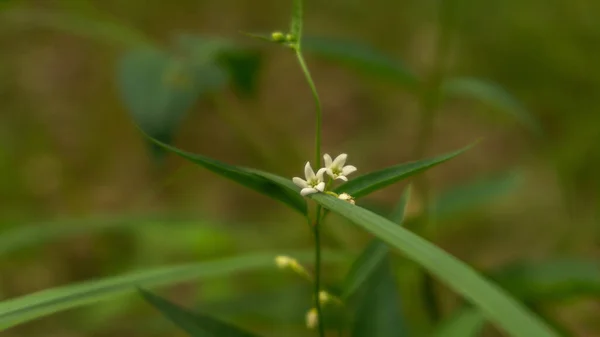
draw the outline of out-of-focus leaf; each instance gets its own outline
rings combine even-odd
[[[459,310],[449,318],[440,323],[440,324],[436,329],[433,335],[435,337],[475,337],[479,336],[485,322],[485,318],[478,310],[471,308],[466,308]]]
[[[415,89],[419,81],[415,74],[408,69],[398,60],[391,58],[367,45],[354,41],[322,37],[306,37],[303,41],[303,47],[307,52],[319,57],[335,62],[361,72],[384,79],[389,80],[394,83],[410,89]]]
[[[247,97],[255,95],[258,87],[258,77],[262,62],[262,56],[259,52],[253,51],[232,50],[219,55],[218,62],[230,73],[230,82],[232,83],[233,87],[240,96]]]
[[[590,296],[600,296],[600,264],[596,261],[574,258],[560,258],[536,262],[525,262],[513,264],[491,273],[491,277],[513,295],[527,302],[554,301],[564,300],[575,297]]]
[[[248,169],[227,164],[202,155],[190,153],[164,143],[143,132],[142,133],[158,146],[164,149],[203,167],[208,170],[272,198],[285,204],[304,215],[307,215],[307,208],[306,201],[299,193],[300,190],[291,180],[272,174],[253,169]]]
[[[419,161],[402,164],[390,167],[380,170],[361,175],[338,187],[334,190],[338,193],[346,192],[356,198],[367,195],[375,191],[388,186],[401,180],[422,172],[444,162],[453,158],[474,146],[470,145],[462,149],[436,157]]]
[[[308,196],[319,204],[328,209],[351,221],[401,252],[408,258],[419,264],[459,294],[463,296],[480,309],[489,320],[515,337],[527,337],[536,336],[543,337],[558,336],[555,332],[510,295],[477,273],[471,267],[415,234],[374,213],[355,205],[346,202],[327,194],[319,193]]]
[[[432,215],[437,218],[448,218],[484,205],[499,197],[512,191],[518,186],[522,179],[522,175],[520,171],[511,171],[480,179],[452,187],[444,191],[433,201],[431,209]]]
[[[99,302],[116,296],[134,291],[136,286],[141,286],[145,287],[167,285],[199,278],[217,277],[235,273],[274,267],[274,258],[282,252],[273,252],[271,253],[256,253],[248,255],[174,266],[164,267],[131,273],[126,275],[112,277],[44,290],[39,292],[0,302],[0,332],[16,325],[58,312]],[[303,263],[311,263],[314,254],[308,251],[286,253]],[[345,255],[337,252],[330,251],[323,254],[324,262],[337,262],[346,260]]]
[[[220,88],[226,81],[226,74],[210,60],[203,63],[184,57],[178,57],[156,49],[141,49],[132,51],[124,55],[120,62],[118,72],[118,82],[122,98],[134,121],[149,135],[165,143],[171,143],[176,130],[181,123],[186,113],[196,101],[200,95]],[[160,158],[163,153],[159,147],[151,147]]]
[[[390,258],[386,255],[374,272],[369,277],[367,282],[363,285],[365,290],[358,307],[352,331],[352,337],[396,337],[409,336],[408,330],[404,321],[400,303],[400,297],[395,279],[391,269]]]
[[[541,127],[536,119],[523,106],[520,102],[504,89],[500,86],[494,83],[474,78],[450,78],[444,82],[442,88],[446,97],[464,97],[478,100],[487,105],[497,110],[510,115],[523,125],[527,127],[538,134],[542,132]]]
[[[302,39],[303,17],[303,0],[292,0],[293,2],[292,15],[290,27],[290,32],[296,39],[299,47]]]
[[[359,257],[353,263],[349,271],[345,277],[342,289],[342,298],[346,299],[350,297],[373,273],[378,268],[390,251],[388,246],[379,239],[373,239]],[[400,199],[396,208],[388,218],[393,222],[401,225],[404,218],[404,212],[410,196],[410,187],[405,190]]]
[[[0,233],[0,257],[7,254],[52,240],[64,238],[84,234],[121,230],[129,230],[133,227],[145,224],[152,219],[155,223],[160,218],[148,216],[127,217],[121,216],[114,217],[108,217],[85,219],[72,220],[52,221],[40,224],[19,226],[12,230]]]
[[[191,336],[196,337],[253,337],[257,336],[232,325],[203,314],[198,313],[194,313],[182,307],[153,294],[144,290],[139,290],[144,299],[151,304],[176,325],[185,331]]]
[[[19,6],[12,8],[8,8],[2,14],[1,21],[8,23],[15,27],[22,29],[26,29],[39,28],[53,30],[111,44],[115,44],[126,47],[139,47],[152,45],[152,43],[147,37],[140,32],[123,24],[109,18],[103,17],[86,15],[76,12],[70,13],[68,12],[54,13],[47,11],[38,10],[24,6]]]

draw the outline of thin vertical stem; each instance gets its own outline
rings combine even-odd
[[[317,310],[319,336],[324,337],[325,333],[322,310],[320,299],[321,279],[321,251],[320,228],[321,208],[319,205],[317,208],[317,214],[316,221],[313,227],[313,232],[315,244],[315,260],[314,297],[316,312]]]
[[[314,101],[316,108],[316,119],[315,142],[315,159],[316,167],[321,167],[321,145],[322,123],[322,111],[320,99],[315,85],[313,81],[305,61],[301,53],[299,48],[295,48],[296,54],[298,61],[307,81],[312,93]]]
[[[322,309],[319,297],[321,286],[321,244],[320,240],[321,206],[317,204],[316,211],[316,219],[313,225],[313,232],[315,243],[315,261],[314,304],[317,312],[319,337],[324,337],[325,333]],[[300,44],[299,42],[293,47],[295,52],[300,66],[312,93],[316,109],[315,151],[315,161],[317,169],[321,167],[321,145],[322,123],[322,109],[320,99],[315,85],[309,70],[304,59],[300,49]]]
[[[445,57],[447,56],[450,43],[450,32],[455,6],[457,0],[452,1],[443,1],[440,6],[437,30],[437,39],[435,47],[435,53],[432,68],[428,78],[421,90],[419,103],[420,107],[420,116],[418,140],[414,149],[414,155],[418,158],[424,157],[423,156],[430,145],[434,127],[435,118],[438,112],[441,101],[441,92],[446,70]],[[422,283],[423,299],[432,320],[435,321],[439,320],[441,314],[437,297],[434,289],[435,283],[433,277],[424,270]],[[424,234],[427,236],[432,229],[432,221],[429,215],[429,210],[431,194],[429,183],[426,176],[422,175],[417,181],[422,194],[424,209]]]

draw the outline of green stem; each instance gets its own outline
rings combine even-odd
[[[456,4],[452,1],[445,1],[440,5],[435,52],[432,68],[428,78],[421,89],[419,102],[420,108],[420,121],[418,137],[418,141],[413,152],[416,158],[422,158],[430,145],[433,133],[435,118],[441,105],[442,87],[446,71],[445,57],[447,56],[450,43],[450,33],[454,11],[453,6]],[[423,270],[422,291],[423,300],[430,317],[434,322],[440,319],[441,313],[437,297],[435,291],[435,281],[431,275]],[[423,226],[422,230],[425,237],[430,236],[433,229],[433,222],[429,215],[429,209],[431,196],[429,182],[424,174],[416,181],[422,194],[422,202],[424,206],[423,212],[424,216]]]
[[[317,168],[321,167],[321,144],[322,122],[322,111],[320,99],[317,90],[302,54],[299,47],[296,47],[295,50],[298,61],[307,81],[312,93],[314,101],[316,108],[316,123],[315,146],[315,155],[316,153],[315,162]]]
[[[314,82],[301,52],[300,44],[299,42],[293,47],[300,66],[312,93],[316,109],[315,151],[315,163],[317,169],[321,167],[321,145],[322,123],[322,109],[320,99]],[[321,206],[317,204],[316,211],[316,219],[312,229],[315,241],[315,279],[314,286],[315,308],[317,312],[318,320],[318,329],[320,337],[325,337],[325,333],[323,317],[321,305],[319,297],[321,286],[321,247],[320,236],[321,210]]]
[[[319,297],[321,289],[321,250],[320,233],[320,229],[321,207],[317,205],[317,212],[316,221],[313,227],[313,232],[315,243],[315,267],[314,287],[315,307],[317,312],[318,322],[318,329],[320,337],[324,337],[325,333],[323,317],[322,308]]]

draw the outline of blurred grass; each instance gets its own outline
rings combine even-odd
[[[276,249],[310,247],[310,236],[302,220],[274,202],[196,168],[162,189],[161,183],[185,163],[169,156],[164,171],[155,170],[117,92],[115,68],[123,46],[38,27],[19,27],[5,17],[11,1],[0,2],[0,217],[0,252],[9,253],[0,255],[0,299],[85,279],[123,273],[135,267],[242,252],[262,247]],[[461,2],[456,36],[450,46],[448,75],[490,79],[520,100],[539,122],[546,136],[539,140],[513,120],[484,112],[490,107],[453,100],[444,105],[436,122],[428,154],[445,153],[483,136],[483,142],[471,152],[428,173],[435,193],[460,205],[464,191],[455,186],[518,167],[523,169],[520,186],[437,225],[441,230],[436,239],[447,250],[477,267],[489,269],[517,261],[565,255],[598,259],[600,184],[597,173],[600,162],[600,101],[595,93],[600,90],[600,25],[593,14],[600,11],[600,3],[590,0],[561,3],[510,0],[499,2]],[[284,177],[298,175],[312,145],[312,101],[291,55],[276,48],[266,47],[257,95],[252,99],[240,98],[226,89],[214,99],[203,99],[194,106],[175,142],[183,148],[232,163],[274,171]],[[308,61],[324,104],[324,153],[349,152],[351,161],[362,173],[409,160],[416,140],[417,102],[406,90],[365,73],[356,73],[333,62],[308,54]],[[45,2],[24,0],[18,4],[45,14],[87,13],[123,23],[162,45],[168,45],[174,35],[184,32],[228,38],[251,45],[238,31],[270,31],[287,27],[290,5],[284,1],[191,1],[166,2],[126,1],[91,1],[87,8],[76,1]],[[323,3],[307,1],[305,29],[310,36],[338,37],[370,45],[420,76],[431,67],[436,2],[375,0],[369,3],[336,0]],[[93,316],[96,309],[58,315],[8,331],[5,336],[44,335],[49,331],[68,336],[170,335],[173,330],[147,331],[133,329],[126,322],[147,319],[148,311],[141,305],[127,306],[90,330],[72,318]],[[581,305],[554,311],[576,336],[593,336],[600,333]],[[344,233],[328,240],[329,244],[358,251],[369,239],[333,216],[330,230]],[[225,300],[272,285],[288,283],[289,278],[270,280],[258,276],[222,287]],[[250,120],[248,134],[260,136],[265,148],[258,152],[248,151],[223,116]],[[154,225],[160,212],[198,219],[220,219],[207,230],[194,220],[186,224]],[[404,187],[397,185],[364,200],[389,209]],[[125,224],[113,220],[71,221],[66,228],[63,219],[92,219],[107,213],[116,219],[140,215]],[[174,296],[185,299],[204,285],[174,288]],[[277,168],[269,165],[259,153],[275,156]],[[344,272],[332,270],[326,277],[338,282]],[[441,293],[450,311],[454,298],[442,289]],[[415,200],[409,208],[419,213],[419,191],[415,191]],[[419,306],[411,301],[409,316],[419,316]],[[289,137],[300,156],[282,144]],[[27,226],[35,219],[44,219],[34,227]],[[118,300],[107,308],[120,307]],[[148,191],[157,195],[147,199]]]

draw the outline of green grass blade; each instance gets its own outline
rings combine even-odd
[[[479,336],[485,323],[485,318],[478,310],[471,308],[465,308],[460,310],[447,319],[440,323],[439,327],[437,327],[433,336],[436,337],[475,337]]]
[[[522,172],[514,170],[510,171],[504,172],[487,177],[480,178],[451,187],[441,192],[439,196],[435,198],[430,209],[431,215],[437,219],[443,219],[455,217],[489,203],[502,196],[504,196],[513,191],[519,186],[522,181]]]
[[[134,291],[136,287],[163,286],[199,278],[217,277],[239,272],[249,271],[275,267],[274,258],[282,252],[273,252],[269,253],[256,253],[243,256],[224,258],[216,260],[158,268],[136,272],[120,276],[112,277],[54,288],[0,302],[0,332],[16,325],[58,312],[88,305],[113,298],[116,296]],[[314,253],[307,251],[285,253],[304,263],[311,263]],[[346,260],[344,255],[336,252],[324,252],[324,258],[326,262],[337,262]]]
[[[515,337],[553,337],[558,335],[521,304],[514,299],[506,292],[477,273],[471,267],[418,236],[386,219],[365,209],[348,203],[326,194],[320,193],[310,197],[324,207],[346,218],[401,252],[408,258],[416,262],[451,288],[477,306],[489,320]]]
[[[342,288],[342,298],[346,299],[353,295],[381,264],[389,252],[389,248],[385,243],[378,239],[373,239],[362,253],[353,263],[349,271],[345,277]],[[393,222],[401,225],[404,218],[404,212],[410,196],[410,185],[402,195],[395,209],[390,216],[389,219]]]
[[[79,13],[58,12],[54,13],[46,11],[38,10],[24,6],[15,6],[4,11],[0,20],[20,29],[30,29],[39,28],[51,30],[82,37],[105,43],[113,44],[128,48],[153,45],[153,43],[147,36],[135,29],[127,26],[112,19],[96,13],[90,15]]]
[[[600,296],[600,264],[596,261],[574,258],[557,258],[554,259],[536,262],[525,262],[509,265],[491,274],[491,278],[501,285],[515,296],[529,302],[559,301],[584,296]]]
[[[306,201],[299,193],[300,190],[291,180],[272,174],[253,169],[239,167],[221,162],[205,156],[184,151],[178,148],[164,143],[156,139],[151,137],[142,130],[140,130],[142,133],[160,147],[194,163],[210,171],[272,198],[285,204],[303,215],[307,215],[307,208]]]
[[[542,129],[539,123],[530,112],[526,110],[520,102],[504,89],[500,86],[494,83],[475,78],[450,78],[443,83],[442,89],[447,97],[462,97],[475,99],[491,107],[512,117],[538,135],[542,133]]]
[[[356,198],[364,196],[404,179],[422,172],[435,166],[451,159],[471,148],[473,144],[462,149],[436,157],[419,161],[402,164],[365,174],[352,179],[348,182],[336,188],[335,192],[340,193],[345,192]]]
[[[406,67],[403,63],[380,52],[367,45],[362,44],[356,41],[325,37],[305,37],[302,42],[303,49],[308,53],[341,65],[362,73],[392,82],[403,87],[411,90],[416,89],[419,81],[415,74]]]
[[[404,321],[400,301],[400,295],[398,291],[396,281],[392,272],[389,255],[387,253],[385,257],[368,279],[364,286],[364,292],[361,297],[352,330],[351,337],[402,337],[409,336],[408,330]]]
[[[145,300],[152,305],[177,326],[188,333],[191,337],[215,337],[219,336],[236,337],[256,337],[257,335],[244,331],[239,328],[206,315],[192,312],[163,298],[144,290],[140,289],[140,293]]]

